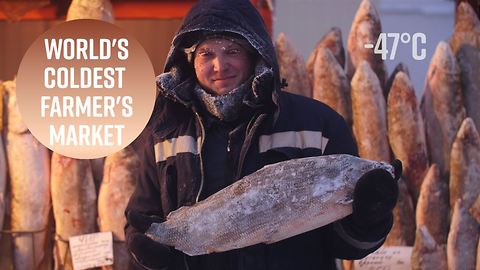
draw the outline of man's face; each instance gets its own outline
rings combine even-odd
[[[230,40],[221,38],[214,38],[203,41],[197,48],[194,59],[194,66],[197,79],[200,85],[209,93],[215,95],[223,95],[234,89],[240,85],[252,75],[252,60],[247,51],[240,45]]]

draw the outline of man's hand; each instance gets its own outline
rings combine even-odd
[[[402,173],[402,165],[399,160],[395,160],[392,164],[394,168],[395,178],[388,172],[382,169],[377,169],[367,172],[360,178],[355,187],[353,197],[353,207],[352,220],[356,225],[364,227],[370,226],[386,220],[391,216],[392,211],[396,204],[399,194],[397,181],[400,177]]]
[[[168,267],[172,259],[173,254],[168,246],[161,244],[147,237],[144,233],[150,226],[153,223],[159,223],[164,221],[157,217],[148,216],[131,210],[127,215],[127,219],[129,224],[138,231],[132,234],[127,241],[127,245],[135,260],[143,266],[146,267],[156,269],[160,269]]]

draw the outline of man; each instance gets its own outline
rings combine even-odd
[[[358,259],[365,256],[378,248],[383,242],[392,225],[392,211],[398,195],[396,181],[386,171],[374,171],[363,176],[357,185],[354,197],[354,212],[350,217],[326,226],[270,245],[262,244],[221,253],[190,257],[172,248],[153,241],[143,234],[152,222],[162,222],[170,212],[184,205],[191,205],[268,164],[295,158],[342,153],[357,155],[357,150],[348,127],[338,114],[321,102],[280,91],[282,85],[277,62],[271,39],[259,14],[248,0],[204,0],[193,7],[173,41],[165,66],[165,71],[157,80],[159,95],[148,129],[151,133],[146,148],[141,177],[127,207],[126,239],[134,264],[140,268],[155,269],[335,269],[334,258]]]

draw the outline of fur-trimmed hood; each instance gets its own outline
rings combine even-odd
[[[195,4],[185,18],[183,23],[173,40],[165,65],[163,73],[157,77],[157,87],[159,94],[171,100],[182,103],[186,106],[190,104],[193,90],[196,83],[196,77],[192,65],[188,60],[184,49],[189,47],[198,40],[200,36],[206,32],[229,32],[240,35],[247,40],[260,56],[257,62],[252,83],[252,91],[246,98],[245,103],[252,106],[271,101],[276,104],[277,98],[277,93],[280,89],[280,81],[278,64],[273,44],[271,38],[259,13],[249,0],[201,0]]]

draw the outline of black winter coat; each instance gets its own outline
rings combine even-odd
[[[142,165],[142,175],[125,211],[135,210],[150,215],[166,217],[170,212],[184,205],[191,205],[246,175],[256,171],[266,165],[285,160],[304,157],[343,153],[357,155],[357,149],[349,129],[341,116],[324,104],[314,100],[280,91],[279,71],[273,45],[261,18],[248,0],[205,0],[198,3],[189,13],[174,40],[165,67],[165,72],[157,78],[158,94],[154,112],[146,130],[147,136]],[[190,257],[174,250],[174,263],[168,269],[228,269],[237,270],[335,269],[334,258],[359,259],[376,250],[382,243],[392,224],[382,224],[370,231],[352,234],[339,221],[318,229],[269,245],[262,244],[222,253]],[[182,48],[189,47],[202,31],[226,31],[243,36],[258,52],[258,61],[251,91],[244,100],[239,119],[232,123],[222,123],[205,113],[197,103],[192,93],[196,82],[194,72]],[[125,232],[127,241],[135,229],[127,224]]]

